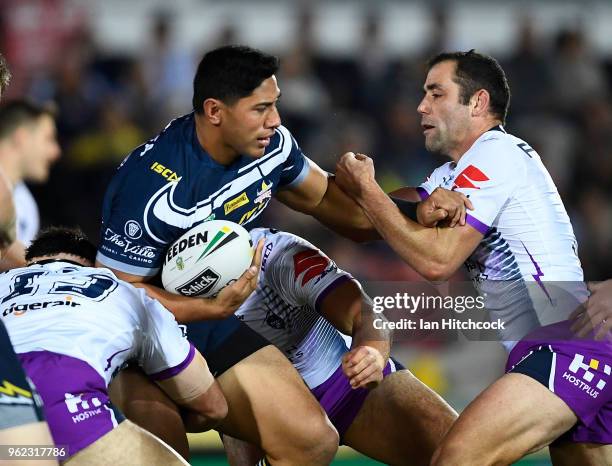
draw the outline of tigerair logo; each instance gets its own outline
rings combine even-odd
[[[241,195],[229,201],[224,204],[224,209],[225,215],[229,215],[228,214],[244,205],[248,204],[250,201],[245,191]]]
[[[180,178],[178,174],[172,170],[157,162],[155,162],[151,165],[150,169],[159,174],[170,182],[176,182],[180,180]]]
[[[34,402],[32,392],[16,385],[7,380],[3,380],[0,386],[0,404],[19,405],[33,405]]]
[[[588,364],[585,363],[585,358],[582,354],[576,353],[573,360],[568,369],[561,377],[566,380],[586,393],[593,398],[597,398],[598,394],[605,388],[607,381],[604,379],[611,375],[612,369],[608,364],[600,364],[599,360],[591,358]],[[599,370],[601,365],[601,370],[604,374],[604,378],[600,378],[595,384],[595,371]]]
[[[11,314],[17,317],[21,316],[28,311],[59,307],[60,306],[68,307],[72,308],[80,306],[82,305],[74,301],[73,300],[72,296],[66,296],[64,300],[31,303],[25,304],[11,304],[10,307],[2,312],[2,316],[6,317]]]
[[[238,234],[229,227],[222,227],[215,235],[198,258],[196,259],[196,263],[197,262],[213,253],[215,251],[237,238],[238,238]]]

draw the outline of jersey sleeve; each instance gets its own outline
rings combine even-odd
[[[304,155],[295,139],[287,129],[283,127],[279,127],[278,131],[281,138],[285,138],[285,142],[281,145],[288,148],[289,152],[287,159],[283,162],[279,183],[279,188],[290,188],[299,185],[306,177],[310,169],[308,158]]]
[[[318,311],[325,297],[338,286],[346,281],[354,279],[351,275],[338,267],[327,255],[307,241],[290,234],[280,232],[266,238],[265,252],[267,246],[271,252],[265,268],[262,268],[265,282],[279,293],[287,303],[297,306],[302,306],[306,305]]]
[[[469,164],[455,176],[453,189],[466,195],[472,202],[475,208],[466,214],[466,222],[484,235],[491,226],[504,205],[513,194],[520,180],[524,179],[524,165],[520,159],[515,156],[514,148],[508,148],[507,142],[494,139],[486,139],[479,144],[476,151],[470,155]]]
[[[143,319],[145,323],[142,327],[141,349],[139,353],[139,363],[147,375],[154,380],[163,380],[177,375],[189,365],[195,354],[195,349],[187,340],[171,312],[166,309],[157,301],[146,296],[143,290],[139,290],[142,294],[142,301],[144,308],[144,315]]]
[[[146,215],[147,205],[159,197],[166,195],[174,183],[167,182],[150,169],[150,154],[142,158],[141,152],[147,151],[148,144],[136,149],[126,160],[112,179],[106,192],[103,204],[100,242],[96,259],[105,266],[122,272],[145,277],[155,276],[161,268],[168,241],[159,236],[153,236],[152,229],[159,225],[151,225],[151,221],[161,223],[152,215]]]
[[[423,183],[416,188],[417,192],[422,200],[427,199],[432,192],[443,183],[444,172],[445,173],[449,171],[449,162],[435,169],[427,178]]]

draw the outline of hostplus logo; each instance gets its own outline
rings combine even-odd
[[[596,359],[591,359],[587,365],[585,362],[585,357],[577,352],[573,360],[568,369],[562,376],[566,380],[580,389],[584,391],[593,398],[597,398],[600,392],[605,388],[607,376],[610,376],[612,369],[608,364],[603,364],[602,370],[605,378],[601,378],[595,382],[595,373],[592,371],[597,371],[600,367],[600,361]]]
[[[97,415],[102,414],[102,404],[97,397],[93,397],[89,400],[82,399],[83,394],[76,395],[76,396],[70,393],[65,393],[65,403],[70,414],[75,414],[72,416],[72,420],[75,424]]]

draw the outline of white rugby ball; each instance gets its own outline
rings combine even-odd
[[[165,289],[173,293],[188,296],[210,297],[215,295],[229,283],[239,278],[244,271],[250,266],[253,254],[252,243],[249,233],[241,226],[233,222],[222,220],[212,220],[198,225],[189,230],[169,247],[166,254],[162,271],[162,282]]]

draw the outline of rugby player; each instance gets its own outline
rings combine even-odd
[[[273,196],[293,209],[312,215],[338,232],[356,239],[378,237],[358,205],[336,187],[333,178],[304,156],[290,132],[282,126],[277,107],[280,92],[275,75],[278,69],[278,58],[244,46],[226,46],[207,53],[199,65],[194,81],[193,112],[174,120],[157,136],[133,151],[123,162],[109,185],[103,206],[101,236],[97,264],[112,269],[121,279],[141,284],[159,273],[167,247],[192,226],[210,219],[226,219],[250,227],[267,206]],[[228,400],[229,414],[219,427],[222,432],[258,445],[273,464],[329,464],[337,450],[338,436],[322,409],[308,391],[297,373],[281,352],[239,320],[233,314],[256,286],[257,272],[254,268],[211,300],[174,295],[159,289],[158,297],[180,322],[188,322],[188,336],[206,357]],[[142,399],[136,405],[134,397],[145,390],[146,380],[136,371],[124,371],[113,389],[124,393],[122,409],[128,417],[164,439],[186,456],[188,448],[179,415],[169,416],[158,422],[150,417],[151,407]],[[464,197],[434,192],[436,200],[419,204],[417,215],[425,224],[444,219],[465,217]],[[287,423],[287,411],[299,422]],[[158,391],[156,405],[166,402]],[[148,397],[154,397],[153,389],[149,386]]]
[[[468,406],[451,429],[434,456],[433,465],[487,465],[512,463],[528,453],[548,445],[555,465],[593,465],[612,464],[612,382],[610,374],[612,348],[609,343],[571,339],[569,312],[560,312],[556,322],[540,328],[539,305],[545,302],[553,310],[565,300],[551,300],[552,282],[566,283],[575,302],[585,302],[587,293],[571,223],[555,186],[536,152],[525,142],[507,133],[503,127],[509,103],[510,92],[503,70],[494,59],[471,51],[439,54],[430,61],[424,89],[425,95],[418,108],[428,150],[446,155],[452,160],[435,170],[426,182],[416,189],[404,188],[404,196],[413,200],[426,196],[437,187],[451,188],[470,196],[475,209],[467,215],[466,225],[453,228],[426,229],[403,217],[376,183],[372,160],[364,155],[345,154],[338,164],[336,182],[358,202],[381,235],[405,261],[429,280],[445,280],[465,263],[479,290],[488,295],[487,302],[500,306],[496,311],[512,320],[511,331],[502,337],[506,346],[512,349],[507,364],[507,373],[489,387]]]
[[[0,296],[1,316],[25,371],[35,384],[44,403],[47,418],[55,444],[66,449],[68,464],[167,465],[187,464],[180,456],[151,434],[122,418],[109,401],[107,387],[111,379],[128,360],[137,360],[144,371],[170,398],[184,409],[186,422],[191,430],[204,431],[213,427],[227,414],[227,404],[203,357],[187,340],[171,314],[143,291],[117,279],[110,271],[93,267],[96,249],[78,230],[52,228],[40,234],[26,251],[27,267],[14,269],[0,276]]]
[[[0,445],[52,445],[52,439],[43,415],[38,397],[32,386],[27,380],[13,350],[11,342],[2,322],[0,321],[0,391]],[[13,243],[16,235],[15,220],[15,214],[11,184],[0,168],[0,260],[5,249]],[[4,58],[0,53],[0,97],[8,85],[11,75]],[[58,464],[54,459],[42,460],[32,460],[22,459],[21,465],[32,465],[49,466]]]
[[[60,148],[56,139],[56,132],[53,109],[41,106],[25,101],[12,101],[0,107],[0,170],[12,187],[14,203],[16,207],[17,223],[17,240],[8,248],[4,257],[0,263],[0,271],[25,265],[25,248],[33,239],[39,228],[39,216],[37,204],[24,182],[44,182],[48,179],[50,167],[60,156]]]
[[[240,319],[283,351],[323,407],[340,435],[341,442],[370,457],[387,464],[429,465],[433,452],[457,416],[452,408],[396,361],[389,358],[391,335],[389,331],[374,329],[373,322],[375,317],[368,298],[357,281],[312,244],[295,235],[270,229],[257,228],[251,231],[253,242],[265,239],[264,254],[257,288],[235,313]],[[256,454],[246,459],[240,442],[223,436],[231,465],[253,465],[258,458]],[[352,337],[348,342],[342,334]]]

